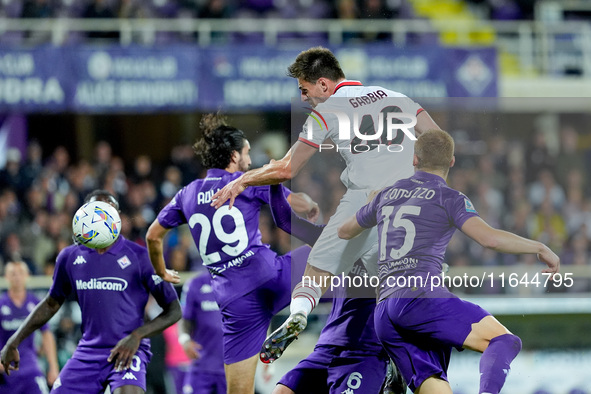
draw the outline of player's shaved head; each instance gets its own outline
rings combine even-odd
[[[293,64],[288,67],[288,76],[308,82],[315,83],[320,78],[326,78],[335,82],[345,78],[344,74],[337,59],[331,51],[323,47],[314,47],[300,53],[297,57]]]
[[[428,130],[419,136],[415,144],[415,154],[418,160],[416,167],[419,170],[434,170],[447,172],[448,171],[454,156],[454,142],[452,137],[446,132],[442,130]]]

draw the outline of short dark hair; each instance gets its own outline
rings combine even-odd
[[[203,165],[207,168],[213,168],[226,169],[231,162],[233,151],[241,152],[244,146],[246,138],[243,131],[231,126],[227,125],[223,116],[218,113],[214,114],[207,114],[202,117],[199,126],[203,135],[193,146],[195,152],[201,159]]]
[[[326,48],[320,47],[314,47],[300,53],[297,57],[293,64],[288,67],[288,76],[298,79],[302,79],[307,82],[316,83],[319,78],[326,78],[334,82],[346,78],[337,59],[331,51]]]
[[[116,209],[119,210],[119,203],[115,196],[110,192],[108,190],[102,189],[97,189],[87,194],[84,200],[85,204],[89,202],[94,201],[99,199],[99,197],[103,197],[104,199],[108,200],[114,204]]]

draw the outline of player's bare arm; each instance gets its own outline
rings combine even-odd
[[[163,311],[159,316],[134,330],[127,336],[119,341],[115,347],[111,350],[110,355],[107,361],[110,362],[115,361],[116,365],[116,371],[126,370],[130,367],[134,356],[138,350],[141,340],[155,335],[161,332],[181,319],[182,313],[180,303],[177,299],[163,307]]]
[[[21,342],[51,319],[62,305],[58,301],[48,295],[38,304],[15,333],[10,337],[2,350],[0,354],[1,362],[8,376],[11,370],[19,370],[20,355],[17,349]]]
[[[317,149],[301,142],[297,141],[281,160],[272,161],[268,164],[258,169],[248,171],[238,178],[228,184],[213,195],[211,205],[217,209],[223,205],[226,201],[230,200],[230,209],[233,205],[235,198],[249,186],[258,186],[276,184],[289,180],[298,173],[307,162],[317,151]]]
[[[169,230],[160,225],[159,221],[156,219],[149,228],[146,237],[147,247],[150,260],[157,275],[161,277],[164,280],[171,283],[176,284],[180,283],[180,278],[177,271],[166,269],[166,267],[163,252],[163,241],[166,234]]]
[[[342,224],[338,229],[338,234],[339,238],[347,240],[354,238],[360,234],[366,229],[360,226],[355,215],[353,215]]]
[[[517,254],[536,254],[541,262],[545,263],[548,267],[541,272],[554,274],[559,272],[560,264],[560,259],[552,250],[542,243],[537,241],[531,240],[503,230],[496,229],[487,224],[484,220],[479,217],[472,217],[463,224],[461,231],[484,247],[499,252]]]
[[[440,128],[425,110],[422,110],[417,116],[417,123],[414,128],[415,132],[415,136],[418,138],[422,133],[428,130],[435,129],[440,130]]]
[[[56,343],[55,338],[50,329],[43,331],[42,336],[42,350],[46,358],[48,364],[47,379],[48,384],[52,387],[59,374],[59,367],[57,358],[57,354]]]
[[[186,319],[181,319],[178,326],[179,334],[179,342],[188,358],[192,360],[200,359],[199,349],[200,351],[203,347],[198,343],[192,340],[190,334],[194,329],[194,323]]]

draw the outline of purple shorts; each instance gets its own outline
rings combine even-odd
[[[130,368],[124,371],[116,372],[114,362],[107,362],[108,355],[104,357],[104,361],[100,361],[95,359],[87,360],[73,357],[66,363],[54,385],[51,392],[53,394],[80,394],[82,386],[85,394],[103,393],[107,386],[110,386],[111,392],[120,387],[128,385],[138,386],[146,392],[146,368],[151,358],[151,354],[139,348],[133,358]]]
[[[183,394],[226,394],[226,382],[225,375],[207,372],[194,371],[186,374],[183,389]]]
[[[18,371],[11,371],[9,376],[0,373],[0,394],[28,393],[35,394],[47,394],[49,391],[46,379],[45,377],[38,368],[23,369],[23,363]]]
[[[298,283],[301,279],[310,249],[306,246],[297,249],[292,252],[282,256],[278,256],[275,260],[277,270],[276,277],[263,284],[251,292],[235,300],[221,310],[224,347],[224,364],[231,364],[247,359],[259,353],[266,337],[271,318],[289,304],[291,300],[292,276],[297,277],[299,272]],[[292,264],[292,260],[298,262],[298,269]]]
[[[375,354],[357,350],[349,350],[343,347],[318,345],[308,357],[297,364],[294,368],[281,378],[278,383],[289,388],[297,394],[335,394],[348,393],[379,394],[388,369],[386,359]]]
[[[397,298],[393,296],[382,301],[376,306],[374,319],[376,332],[384,347],[401,372],[409,388],[414,391],[430,376],[436,375],[445,380],[452,348],[462,349],[463,343],[472,329],[471,325],[481,320],[490,314],[479,306],[460,299],[446,290],[446,294],[442,294],[445,298]]]

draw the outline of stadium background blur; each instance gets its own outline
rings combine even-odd
[[[0,15],[0,266],[11,260],[25,260],[33,273],[30,286],[43,295],[48,287],[56,254],[71,242],[71,217],[88,191],[104,187],[118,195],[122,206],[123,235],[143,245],[147,227],[178,189],[204,174],[190,147],[198,136],[197,125],[202,112],[219,109],[228,114],[229,122],[245,131],[251,141],[254,168],[283,155],[298,132],[291,124],[288,99],[281,103],[245,105],[250,97],[256,102],[267,93],[273,101],[277,96],[243,80],[247,101],[186,106],[91,109],[30,107],[32,100],[11,100],[11,54],[46,48],[156,48],[166,55],[168,46],[184,44],[197,53],[213,48],[231,58],[233,50],[243,46],[269,54],[287,49],[297,52],[315,44],[329,45],[355,57],[364,46],[415,54],[435,48],[494,49],[493,63],[478,63],[467,72],[468,83],[494,83],[494,94],[477,92],[470,97],[438,97],[428,90],[402,91],[419,101],[439,124],[455,138],[457,165],[450,173],[449,184],[470,196],[480,214],[491,224],[549,244],[562,258],[563,272],[573,272],[574,286],[502,286],[498,279],[493,286],[465,286],[454,289],[482,304],[523,340],[525,350],[516,360],[504,393],[591,393],[591,257],[590,252],[591,230],[591,112],[591,4],[587,1],[487,0],[458,1],[404,0],[246,0],[1,0]],[[535,258],[500,255],[483,249],[456,233],[447,253],[450,275],[514,272],[532,275],[541,269]],[[322,152],[291,182],[294,190],[307,192],[320,204],[324,221],[333,213],[344,190],[338,178],[344,163],[335,152]],[[197,250],[185,227],[170,234],[166,246],[167,264],[189,277],[202,268]],[[70,303],[51,324],[57,336],[61,363],[65,363],[78,341],[80,320],[76,304]],[[319,316],[302,339],[277,364],[273,384],[285,370],[309,353],[328,310],[320,307]],[[468,393],[477,380],[476,357],[459,353],[452,362],[450,377],[455,393]],[[267,211],[261,217],[262,238],[281,254],[291,249],[293,240],[275,228]],[[298,97],[297,83],[284,76],[284,64],[278,64],[276,73],[288,85],[287,97]],[[350,57],[342,62],[346,75],[353,77],[360,72]],[[381,77],[382,86],[396,88],[398,80]],[[268,393],[273,385],[259,381],[259,392]],[[154,346],[156,355],[161,355],[162,344]]]

